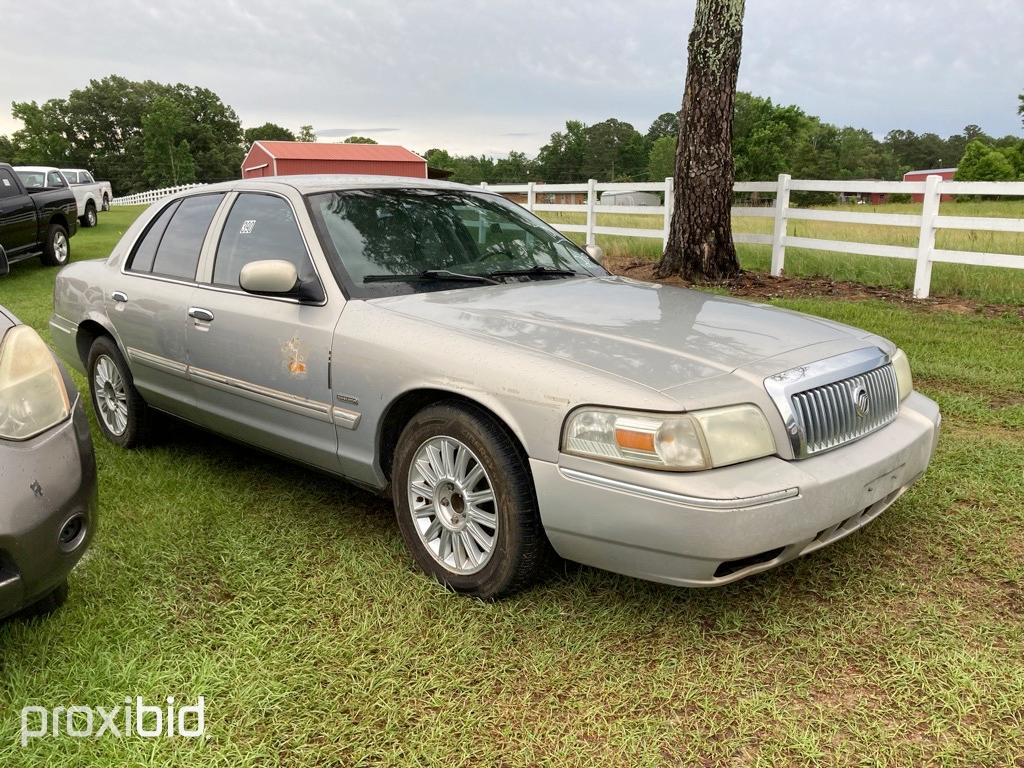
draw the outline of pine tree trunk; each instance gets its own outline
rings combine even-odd
[[[733,195],[734,167],[732,152],[733,113],[741,49],[744,0],[697,0],[694,24],[689,40],[689,55],[684,96],[681,109],[676,159],[674,204],[668,244],[656,270],[658,278],[678,274],[691,281],[717,280],[738,274],[739,266],[731,232],[731,208]]]

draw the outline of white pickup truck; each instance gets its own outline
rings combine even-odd
[[[83,227],[94,227],[98,221],[98,210],[105,209],[103,205],[104,186],[106,190],[109,209],[110,188],[108,183],[71,183],[64,172],[54,167],[40,166],[18,166],[13,168],[27,189],[59,188],[66,187],[72,191],[76,200],[78,217]],[[76,173],[75,179],[80,178]]]
[[[76,193],[76,199],[80,189],[86,189],[90,195],[90,199],[98,202],[98,209],[102,211],[109,211],[113,196],[110,181],[96,181],[91,172],[85,169],[67,168],[62,168],[61,171]]]

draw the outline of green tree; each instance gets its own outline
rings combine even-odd
[[[804,134],[814,125],[815,121],[797,107],[776,105],[770,99],[755,96],[749,93],[737,92],[735,103],[732,139],[736,178],[740,180],[769,180],[784,172],[792,172],[792,165],[795,149]]]
[[[244,130],[243,140],[246,147],[250,146],[257,141],[296,141],[295,133],[284,127],[271,122],[267,122],[259,126]]]
[[[1017,177],[1017,172],[1012,161],[1001,151],[980,140],[976,140],[969,143],[963,157],[960,161],[956,175],[956,180],[972,181],[995,181],[1012,180]]]
[[[655,140],[649,153],[647,171],[649,180],[657,181],[673,176],[675,168],[676,145],[677,141],[676,136],[665,135]]]
[[[533,171],[533,163],[524,152],[511,151],[506,158],[498,159],[494,164],[492,175],[487,181],[497,183],[524,183],[528,181]]]
[[[654,120],[649,128],[645,138],[651,147],[659,139],[668,136],[675,140],[678,134],[678,126],[679,118],[678,113],[668,112],[661,114]]]
[[[646,176],[647,153],[643,136],[630,124],[612,118],[586,127],[586,140],[581,171],[586,178],[592,178],[602,181],[631,181]]]
[[[302,125],[298,135],[298,141],[310,143],[315,142],[317,138],[312,125]]]
[[[1018,98],[1019,99],[1018,114],[1021,116],[1022,126],[1024,126],[1024,93],[1021,93]]]
[[[537,171],[542,180],[548,183],[572,183],[586,180],[583,167],[588,141],[587,127],[580,121],[570,120],[565,123],[565,130],[551,134],[549,142],[541,148],[536,159]]]
[[[157,188],[194,182],[196,174],[196,167],[188,140],[182,136],[187,118],[179,103],[169,97],[160,97],[151,104],[150,109],[143,118],[143,134],[145,177],[149,185]]]
[[[371,138],[360,136],[351,136],[346,138],[343,143],[352,144],[377,144],[378,142]]]
[[[11,163],[15,162],[15,158],[18,153],[19,149],[17,144],[11,137],[0,135],[0,162],[4,162]]]

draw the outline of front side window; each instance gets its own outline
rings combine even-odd
[[[241,268],[251,262],[265,260],[284,260],[294,264],[301,282],[316,282],[316,275],[292,209],[287,200],[273,195],[254,193],[242,193],[235,201],[225,223],[218,247],[214,266],[213,283],[221,286],[238,287]]]
[[[459,274],[504,279],[508,272],[534,271],[532,275],[546,279],[543,270],[580,275],[601,275],[608,274],[579,248],[547,224],[515,204],[494,195],[461,190],[410,188],[351,190],[314,194],[309,197],[313,217],[327,252],[343,270],[353,296],[370,297],[402,292],[473,286],[481,283],[423,280],[424,274],[440,270]]]
[[[47,174],[47,180],[46,187],[55,188],[65,187],[66,185],[60,173],[56,171],[52,171]]]

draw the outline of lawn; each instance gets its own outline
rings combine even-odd
[[[791,276],[820,276],[912,291],[915,265],[913,261],[793,248],[786,248],[785,273]],[[1024,304],[1024,269],[989,268],[941,263],[933,266],[932,294],[960,296],[976,300]],[[788,234],[793,236],[917,247],[917,227],[878,226],[794,220],[788,223]],[[1024,234],[957,230],[938,231],[936,245],[943,249],[992,252],[1020,255],[1024,267]],[[957,201],[941,203],[941,215],[955,216],[1024,218],[1024,200],[999,200],[995,201]],[[598,243],[612,254],[654,259],[661,256],[661,240],[598,235]],[[661,230],[661,216],[598,214],[597,225]],[[770,265],[770,247],[744,244],[737,246],[742,266],[746,269],[767,272]],[[898,214],[921,214],[921,204],[905,204],[828,206],[828,210]],[[772,218],[734,217],[733,226],[736,232],[772,234]],[[585,215],[580,213],[545,212],[538,214],[553,223],[584,223]],[[578,242],[583,242],[584,236],[576,233],[568,235]]]
[[[946,418],[938,453],[926,477],[874,524],[836,545],[766,574],[717,590],[697,591],[658,586],[585,568],[572,569],[515,598],[494,605],[456,597],[418,573],[405,553],[388,502],[337,481],[182,425],[171,425],[159,445],[129,454],[98,439],[102,526],[91,552],[73,576],[71,601],[50,619],[0,623],[0,766],[196,766],[414,764],[457,766],[564,764],[587,765],[1012,765],[1024,755],[1024,334],[1018,313],[956,314],[864,301],[806,298],[781,305],[869,328],[900,343],[913,361],[919,389],[940,401]],[[208,739],[39,738],[23,750],[18,743],[18,712],[25,704],[115,706],[131,695],[158,703],[171,694],[182,704],[205,696]],[[0,285],[0,302],[45,332],[54,272],[32,263],[16,265]],[[120,209],[72,239],[75,258],[103,257],[136,212]]]

